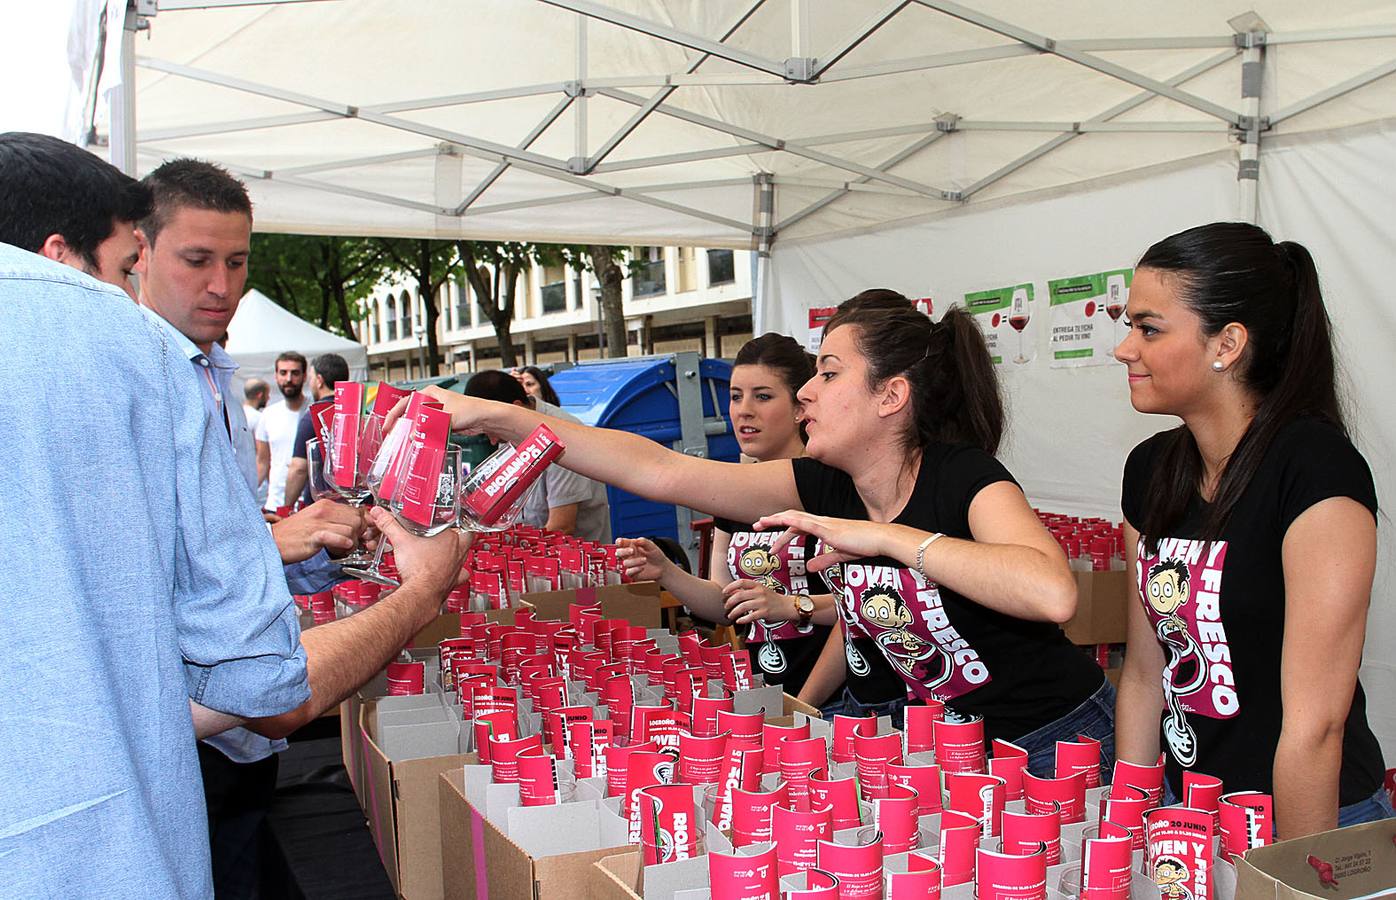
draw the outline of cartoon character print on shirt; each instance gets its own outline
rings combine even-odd
[[[851,611],[847,603],[842,601],[845,589],[843,578],[843,568],[841,563],[832,563],[821,572],[821,576],[835,597],[840,599],[835,605],[841,619],[845,636],[843,643],[848,670],[856,677],[865,677],[871,673],[871,666],[851,638],[855,636],[868,636],[856,616]],[[817,540],[813,556],[817,556],[826,551],[822,541]]]
[[[942,603],[938,585],[906,567],[850,562],[841,566],[840,590],[836,591],[844,621],[856,623],[857,630],[871,638],[914,695],[943,701],[958,697],[992,681],[989,669],[978,653],[952,625]]]
[[[1184,768],[1195,764],[1198,758],[1198,738],[1187,717],[1187,712],[1220,720],[1237,716],[1240,706],[1232,672],[1230,650],[1219,609],[1219,593],[1228,543],[1168,539],[1160,540],[1157,554],[1146,555],[1144,541],[1140,540],[1137,577],[1146,612],[1154,626],[1157,637],[1167,656],[1161,680],[1167,709],[1162,727],[1172,758]]]
[[[728,565],[733,578],[754,580],[776,594],[808,594],[808,579],[805,568],[805,538],[798,536],[779,552],[771,549],[781,532],[761,532],[739,531],[732,534],[728,549]],[[756,662],[765,673],[776,675],[784,673],[788,666],[786,654],[776,641],[807,635],[814,629],[812,623],[802,628],[795,622],[757,620],[752,622],[747,644],[760,644]]]

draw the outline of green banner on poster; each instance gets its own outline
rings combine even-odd
[[[1051,361],[1052,367],[1074,367],[1109,364],[1114,362],[1113,349],[1124,336],[1124,327],[1118,323],[1124,312],[1133,275],[1133,269],[1119,269],[1048,281]]]
[[[1025,364],[1035,356],[1035,332],[1032,328],[1034,289],[1030,282],[1007,287],[964,294],[965,308],[974,316],[984,335],[994,364],[1002,365],[1009,361],[1015,364]]]

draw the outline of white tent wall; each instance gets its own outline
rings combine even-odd
[[[915,296],[931,295],[940,311],[969,292],[1032,281],[1036,286],[1035,315],[1045,317],[1047,280],[1131,266],[1149,244],[1179,229],[1238,217],[1235,155],[1222,153],[1171,171],[893,228],[814,242],[776,243],[772,254],[770,293],[754,317],[757,334],[771,329],[804,338],[808,331],[807,308],[831,305],[869,287],[888,287]],[[1317,260],[1348,383],[1347,399],[1353,436],[1371,464],[1382,503],[1396,506],[1396,409],[1389,403],[1385,369],[1396,343],[1396,310],[1389,301],[1390,261],[1396,257],[1396,237],[1382,211],[1396,210],[1396,186],[1389,177],[1390,160],[1396,157],[1396,128],[1367,128],[1327,138],[1266,147],[1262,158],[1261,223],[1279,237],[1305,242]],[[1121,369],[1116,365],[1063,370],[1048,367],[1048,329],[1038,328],[1037,356],[1028,364],[1000,369],[1011,422],[1002,457],[1036,506],[1053,511],[1119,517],[1119,489],[1125,456],[1136,443],[1177,421],[1133,412]],[[1396,764],[1396,530],[1385,516],[1379,523],[1380,553],[1363,674],[1371,718],[1389,764]]]

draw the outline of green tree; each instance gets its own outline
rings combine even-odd
[[[625,357],[627,353],[627,342],[622,299],[622,283],[625,277],[633,273],[634,262],[629,259],[629,248],[603,245],[590,245],[585,248],[585,258],[600,287],[600,303],[605,341],[604,357],[609,358]]]
[[[455,244],[458,258],[481,310],[493,327],[498,340],[502,368],[518,366],[511,330],[516,311],[517,290],[519,275],[535,262],[550,261],[555,250],[552,246],[545,251],[538,245],[520,242],[493,242],[458,240]]]
[[[427,366],[432,376],[439,375],[442,360],[437,335],[437,323],[441,314],[438,292],[457,272],[462,262],[454,241],[420,238],[380,238],[375,241],[389,261],[391,268],[410,275],[416,279],[420,301],[424,305],[427,358]]]
[[[391,262],[373,238],[259,233],[252,236],[248,286],[259,290],[298,316],[356,341],[355,321],[362,315],[362,304],[390,269]]]

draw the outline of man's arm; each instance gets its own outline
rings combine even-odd
[[[293,456],[289,463],[284,495],[287,505],[292,506],[301,498],[308,479],[309,470],[307,461],[303,458]],[[260,468],[261,457],[259,453],[258,461]]]
[[[375,508],[369,514],[392,542],[404,584],[372,606],[352,616],[304,631],[300,639],[306,654],[310,699],[283,715],[245,720],[193,706],[196,733],[201,738],[241,724],[268,738],[283,738],[340,703],[384,668],[416,633],[434,619],[447,593],[455,586],[471,538],[450,530],[431,538],[418,538],[406,532],[388,512]]]
[[[544,526],[546,530],[558,532],[564,534],[571,534],[575,533],[578,512],[580,503],[568,503],[558,506],[550,506],[547,520]]]

